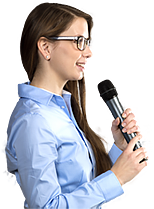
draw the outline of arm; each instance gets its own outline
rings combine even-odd
[[[122,153],[123,151],[117,147],[115,143],[114,142],[113,140],[112,142],[108,144],[108,153],[112,162],[112,167],[114,165],[118,158]],[[123,192],[132,192],[130,190],[126,188]]]
[[[22,121],[15,132],[14,131],[16,139],[14,145],[18,161],[18,172],[19,172],[21,188],[25,197],[30,208],[42,208],[46,209],[53,208],[57,209],[64,208],[78,209],[79,208],[89,208],[93,206],[107,202],[123,193],[121,186],[118,180],[112,171],[108,171],[94,179],[93,181],[85,183],[76,188],[77,189],[70,193],[62,193],[60,183],[59,185],[56,169],[56,160],[58,156],[57,150],[58,146],[56,138],[47,125],[45,119],[38,115],[32,115],[28,114]]]

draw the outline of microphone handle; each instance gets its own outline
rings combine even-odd
[[[123,119],[122,115],[124,111],[124,110],[120,102],[118,97],[116,96],[114,97],[108,101],[106,101],[106,103],[108,107],[112,113],[113,117],[116,119],[118,116],[120,119],[120,123],[119,127],[123,135],[127,142],[128,143],[129,143],[131,139],[135,137],[138,134],[134,133],[130,134],[124,133],[122,132],[123,126],[120,124],[124,121],[124,117]],[[139,140],[135,145],[134,149],[133,150],[133,151],[137,150],[137,149],[142,147],[141,143],[140,142]]]
[[[125,140],[126,138],[127,143],[129,143],[131,139],[135,137],[137,134],[135,133],[130,134],[124,133],[122,132],[122,135],[123,133]],[[133,151],[134,151],[142,147],[141,143],[139,140],[135,145]],[[120,123],[119,127],[121,131],[122,131],[123,128]]]

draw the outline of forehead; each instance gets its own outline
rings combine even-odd
[[[86,38],[90,37],[89,36],[88,33],[89,35],[88,30],[88,26],[87,21],[83,18],[76,18],[72,23],[68,30],[64,31],[61,35],[66,36],[76,36],[80,35],[85,37]]]

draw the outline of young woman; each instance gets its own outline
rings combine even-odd
[[[31,12],[26,21],[23,31],[21,41],[21,56],[23,64],[29,78],[29,82],[18,86],[19,100],[12,114],[8,128],[8,142],[6,148],[8,170],[15,175],[25,197],[25,208],[63,209],[67,208],[74,209],[79,209],[100,208],[100,205],[109,201],[115,198],[123,193],[122,185],[134,178],[147,164],[146,162],[139,163],[146,155],[145,150],[141,148],[133,152],[134,145],[141,137],[133,115],[129,108],[122,114],[125,119],[123,123],[123,131],[128,133],[137,132],[137,136],[127,145],[118,127],[120,120],[117,118],[112,124],[112,131],[115,142],[108,155],[107,154],[102,140],[97,134],[92,131],[87,122],[85,106],[85,90],[84,73],[86,61],[93,55],[89,47],[91,36],[91,31],[93,24],[91,16],[75,8],[66,5],[45,3],[38,6]]]

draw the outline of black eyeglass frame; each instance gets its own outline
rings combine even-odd
[[[53,36],[49,37],[45,37],[52,40],[57,40],[58,41],[62,40],[67,41],[76,41],[77,45],[77,47],[80,51],[84,51],[87,45],[90,46],[90,40],[91,42],[90,38],[86,38],[83,36],[74,36],[76,37],[70,36],[58,36],[52,37]],[[81,39],[81,38],[85,40],[84,41],[83,48],[81,48],[79,42]]]

